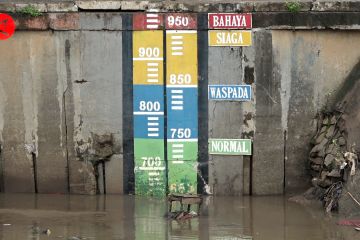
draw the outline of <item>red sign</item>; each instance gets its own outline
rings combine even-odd
[[[11,16],[10,16],[6,14],[0,14],[0,40],[5,40],[9,38],[14,34],[15,28],[15,23]]]
[[[174,13],[173,13],[169,14],[168,13],[165,17],[165,23],[166,29],[173,29],[177,30],[178,29],[197,29],[197,18],[195,14]]]
[[[250,13],[239,14],[235,13],[209,13],[208,16],[208,25],[209,29],[251,29],[252,27],[252,14]]]
[[[163,15],[158,13],[138,13],[133,15],[133,30],[153,30],[162,29],[164,24],[163,23]]]

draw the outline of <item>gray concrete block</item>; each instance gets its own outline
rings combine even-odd
[[[78,11],[78,7],[76,6],[74,2],[70,1],[69,2],[65,2],[49,3],[45,4],[47,5],[47,11],[50,12],[76,12]]]
[[[80,13],[80,28],[83,30],[122,30],[122,18],[120,13]]]
[[[210,156],[209,163],[209,183],[211,190],[214,195],[218,195],[239,196],[243,195],[243,156]]]
[[[106,193],[109,194],[122,194],[124,193],[123,188],[123,156],[119,154],[117,154],[112,156],[109,160],[105,162],[105,171],[106,177],[105,175],[106,187]]]
[[[253,158],[253,176],[252,183],[253,189],[253,194],[259,195],[272,194],[279,194],[283,193],[284,165],[284,141],[283,130],[281,124],[281,119],[280,80],[273,77],[272,40],[271,33],[268,31],[256,31],[254,38],[255,56],[255,64],[256,68],[255,73],[256,95],[256,111],[255,124],[256,128],[253,145],[254,149]]]
[[[211,155],[209,158],[209,183],[215,195],[243,195],[243,165],[242,156],[225,156]],[[209,85],[214,84],[243,84],[243,71],[241,58],[242,52],[240,47],[209,47]],[[241,138],[242,134],[243,115],[242,114],[242,102],[218,101],[209,100],[209,138]]]
[[[79,9],[90,10],[117,10],[121,8],[121,1],[108,1],[104,0],[106,1],[75,1],[75,2]]]
[[[0,49],[4,57],[0,59],[0,70],[1,74],[0,83],[0,139],[2,147],[1,152],[3,179],[4,190],[7,192],[34,192],[34,173],[32,157],[25,149],[25,144],[32,144],[36,131],[36,127],[32,123],[35,116],[31,96],[31,91],[33,82],[31,76],[31,69],[29,60],[31,54],[30,47],[32,39],[29,33],[19,33],[14,35],[12,39],[2,42]],[[25,121],[31,119],[30,123]],[[25,113],[30,113],[27,117]]]
[[[67,193],[67,171],[66,148],[64,148],[62,139],[63,135],[63,131],[67,131],[62,123],[63,90],[59,89],[60,83],[57,75],[58,71],[57,66],[58,60],[56,43],[51,33],[47,32],[41,32],[33,36],[33,40],[43,47],[39,48],[36,44],[31,46],[31,51],[36,53],[36,57],[32,62],[31,66],[33,77],[36,81],[37,115],[38,123],[37,121],[38,154],[36,163],[37,165],[37,181],[39,193]]]

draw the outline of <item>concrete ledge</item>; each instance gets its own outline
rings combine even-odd
[[[360,12],[301,12],[296,14],[287,12],[255,12],[253,15],[253,28],[278,29],[288,29],[292,30],[311,29],[333,29],[356,30],[360,30]],[[11,14],[16,21],[17,30],[107,30],[111,31],[132,30],[130,29],[124,29],[122,25],[122,18],[125,13],[111,12],[77,12],[73,13],[45,13],[41,16],[37,17],[30,17],[19,14]],[[207,24],[199,26],[198,30],[207,30]]]
[[[45,0],[22,0],[15,2],[10,0],[6,0],[0,3],[0,12],[14,12],[28,5],[33,6],[42,12],[75,12],[80,10],[85,11],[103,10],[110,11],[150,11],[165,12],[169,11],[182,12],[290,12],[285,1],[278,0],[260,1],[246,1],[240,2],[233,0],[226,0],[220,1],[216,0],[202,1],[201,2],[188,0],[174,1],[169,0],[165,1],[152,0],[146,1],[132,1],[128,0],[124,1],[116,0],[103,0],[55,1],[49,3]],[[299,12],[360,12],[360,0],[336,1],[333,0],[321,1],[302,0],[298,1],[300,5]]]
[[[88,10],[119,10],[121,7],[121,1],[99,1],[96,0],[92,1],[75,1],[75,3],[78,7],[79,9]]]

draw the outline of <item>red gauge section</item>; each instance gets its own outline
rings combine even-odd
[[[0,14],[0,40],[5,40],[9,38],[14,34],[15,30],[15,23],[11,16],[10,16],[6,14]]]
[[[163,15],[158,13],[138,13],[133,15],[133,30],[154,30],[163,29]]]
[[[165,19],[165,23],[166,29],[172,29],[176,30],[180,29],[197,29],[197,18],[195,14],[174,13],[173,13],[169,14],[166,14]]]

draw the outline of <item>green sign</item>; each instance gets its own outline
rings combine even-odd
[[[228,155],[252,155],[251,148],[251,140],[249,139],[209,139],[209,154]]]

